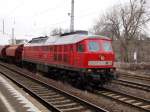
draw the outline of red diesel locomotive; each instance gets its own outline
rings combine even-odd
[[[29,65],[33,68],[37,68],[39,70],[47,72],[50,72],[52,77],[63,77],[67,78],[68,81],[70,78],[73,83],[83,83],[84,85],[88,84],[93,85],[98,85],[102,86],[104,84],[108,82],[115,77],[114,75],[114,71],[115,69],[113,65],[114,65],[114,53],[112,49],[111,43],[111,39],[110,39],[106,37],[95,35],[88,35],[82,32],[77,32],[73,33],[70,33],[59,36],[46,38],[41,38],[42,42],[38,41],[38,39],[28,44],[24,45],[23,54],[22,60],[25,65]]]
[[[111,81],[115,76],[115,69],[114,65],[115,55],[112,48],[111,41],[109,38],[97,35],[88,35],[87,32],[79,31],[78,32],[68,33],[60,35],[61,36],[45,37],[35,38],[27,44],[23,45],[15,45],[7,47],[3,52],[5,51],[6,56],[5,57],[9,60],[14,60],[18,65],[18,63],[33,69],[45,72],[50,72],[49,77],[59,78],[63,79],[68,80],[75,84],[84,86],[88,85],[95,86],[102,86],[107,83]]]

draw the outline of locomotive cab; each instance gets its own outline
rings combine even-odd
[[[92,80],[93,82],[98,84],[107,82],[111,82],[107,80],[113,80],[111,79],[115,78],[114,72],[115,70],[114,64],[115,56],[112,48],[111,41],[110,39],[101,38],[97,37],[99,38],[89,38],[82,41],[78,43],[77,44],[77,58],[80,58],[80,61],[78,62],[78,66],[80,66],[81,70],[86,74],[87,78],[89,78],[90,82]]]
[[[114,60],[114,53],[112,49],[111,42],[110,40],[101,39],[97,39],[98,38],[94,39],[87,39],[82,41],[77,44],[77,55],[78,53],[77,57],[80,57],[81,61],[80,59],[80,67],[91,68],[112,68],[114,63],[113,64]]]
[[[111,42],[107,40],[89,40],[87,43],[87,60],[88,62],[86,63],[88,68],[94,68],[92,67],[96,68],[94,67],[99,68],[111,68],[113,66],[114,58],[114,54],[112,49]]]

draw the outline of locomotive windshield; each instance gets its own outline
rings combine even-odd
[[[104,50],[107,51],[112,51],[111,43],[109,42],[104,42],[103,45]]]
[[[89,42],[88,47],[89,47],[89,51],[95,52],[100,50],[100,47],[98,42]]]

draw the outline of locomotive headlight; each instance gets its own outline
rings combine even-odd
[[[89,69],[86,71],[90,72],[93,70]]]

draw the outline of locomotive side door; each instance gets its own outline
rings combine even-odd
[[[84,58],[84,56],[85,46],[83,42],[80,42],[76,44],[76,50],[75,63],[77,64],[74,64],[78,67],[79,67],[83,66]]]

